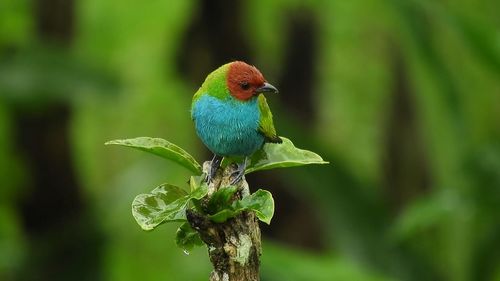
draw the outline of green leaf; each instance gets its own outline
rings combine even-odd
[[[220,211],[214,214],[209,216],[210,220],[217,223],[222,223],[226,221],[230,218],[232,218],[234,217],[242,211],[242,210],[223,209],[223,210]]]
[[[202,246],[203,242],[200,237],[198,232],[191,228],[190,224],[188,222],[184,222],[178,229],[176,233],[176,235],[175,242],[176,240],[176,245],[182,249],[187,253],[191,250],[196,246]]]
[[[141,194],[136,197],[132,204],[132,212],[134,217],[141,228],[148,231],[153,229],[164,222],[186,221],[185,211],[190,200],[199,200],[206,196],[208,192],[208,185],[204,182],[189,194],[182,189],[176,186],[168,184],[163,184],[156,188],[150,194]]]
[[[200,164],[194,159],[195,158],[178,146],[160,138],[139,137],[132,139],[114,140],[106,142],[105,145],[117,145],[129,147],[148,152],[154,154],[163,158],[171,160],[181,165],[191,171],[197,175],[202,175],[202,168]]]
[[[245,173],[248,174],[260,170],[265,170],[269,169],[299,166],[313,164],[328,164],[329,162],[323,160],[321,156],[313,152],[296,148],[290,140],[284,137],[280,137],[284,142],[280,144],[268,143],[265,144],[262,149],[253,154],[247,167]]]
[[[199,200],[206,196],[208,192],[208,186],[206,182],[203,182],[198,188],[191,192],[189,200],[190,199],[194,199]]]
[[[269,225],[274,213],[274,201],[270,192],[269,191],[261,190],[260,189],[252,194],[243,198],[243,199],[234,202],[231,206],[216,213],[208,217],[213,221],[219,223],[225,222],[228,219],[234,217],[243,211],[247,211],[249,210],[254,211],[258,219],[268,224]]]
[[[199,187],[200,187],[202,183],[205,178],[205,176],[203,175],[199,176],[191,176],[189,182],[190,187],[190,191],[193,192],[195,190]]]
[[[204,197],[205,197],[208,192],[208,187],[206,183],[207,182],[201,182],[205,179],[205,175],[200,175],[202,176],[191,176],[189,182],[191,193],[191,201],[193,204],[196,210],[201,211],[202,211],[202,207],[199,201]]]
[[[272,218],[274,214],[274,201],[272,195],[269,191],[259,189],[254,193],[249,196],[242,198],[242,200],[234,202],[238,209],[247,210],[253,210],[255,213],[258,219],[266,223],[266,224],[270,224]]]
[[[213,214],[218,212],[228,207],[230,207],[231,203],[230,201],[233,196],[236,192],[238,187],[234,186],[229,186],[220,189],[214,193],[212,195],[207,205],[208,212],[209,214]]]
[[[176,186],[168,184],[163,184],[155,188],[150,194],[139,194],[134,200],[132,204],[132,213],[137,222],[144,230],[148,231],[153,229],[161,223],[169,221],[182,221],[186,220],[185,215],[186,206],[190,197],[184,190]]]

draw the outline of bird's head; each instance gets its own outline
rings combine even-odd
[[[255,67],[241,61],[236,61],[229,64],[227,71],[227,87],[231,95],[237,99],[245,101],[262,93],[277,93],[278,91],[275,87],[267,82],[259,70]]]

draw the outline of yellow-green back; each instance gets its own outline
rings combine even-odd
[[[192,102],[192,107],[194,102],[198,100],[201,96],[206,94],[221,99],[225,99],[230,95],[226,80],[227,80],[227,75],[230,63],[228,63],[223,65],[209,74],[201,86],[195,94],[194,94]]]
[[[273,119],[272,114],[266,100],[265,96],[261,93],[258,97],[258,102],[260,113],[259,131],[264,135],[266,141],[276,143],[282,143],[281,139],[278,137],[273,123]]]

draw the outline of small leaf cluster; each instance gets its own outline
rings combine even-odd
[[[203,244],[199,235],[187,222],[186,211],[192,209],[205,215],[214,223],[222,223],[244,211],[253,211],[258,219],[269,225],[274,213],[274,199],[269,191],[259,189],[254,193],[238,199],[238,188],[234,186],[222,187],[207,198],[208,188],[201,166],[194,157],[178,146],[160,138],[139,137],[133,139],[115,140],[105,143],[109,145],[117,145],[129,147],[150,153],[175,162],[194,173],[189,179],[189,192],[182,188],[168,183],[161,184],[150,192],[136,196],[132,204],[132,214],[139,225],[143,230],[150,231],[163,223],[172,222],[182,222],[176,233],[176,244],[187,252],[195,246]],[[266,144],[252,156],[245,172],[247,174],[254,171],[283,167],[290,167],[311,164],[327,164],[320,156],[313,152],[296,148],[290,140],[282,137],[283,144]],[[223,165],[227,165],[231,159],[224,159]]]

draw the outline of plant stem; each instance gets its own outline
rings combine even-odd
[[[261,236],[257,218],[253,212],[243,212],[223,223],[216,223],[209,220],[207,216],[190,209],[187,213],[187,218],[192,228],[198,231],[201,238],[207,246],[210,260],[214,268],[210,276],[210,281],[260,281],[259,270],[261,250]],[[231,175],[236,169],[235,165],[230,165],[225,168],[220,168],[210,185],[208,195],[204,202],[208,202],[215,191],[229,186],[231,181]],[[250,194],[249,187],[244,177],[237,185],[238,191],[232,200],[238,200]],[[209,170],[210,162],[204,162],[204,169],[205,173]]]

